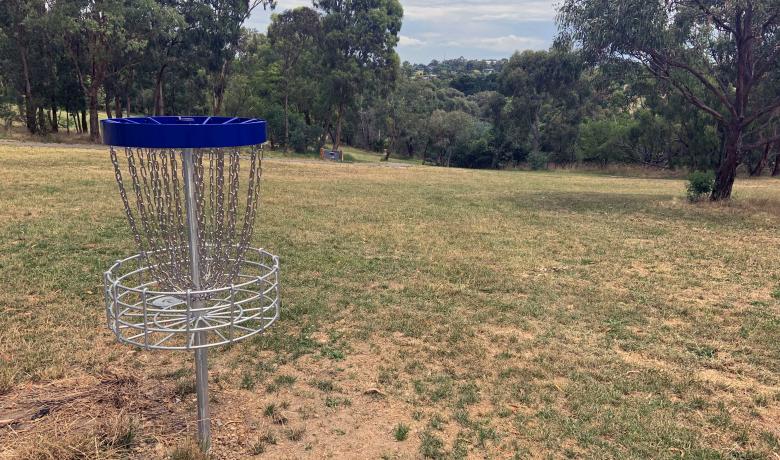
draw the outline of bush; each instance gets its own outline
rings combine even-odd
[[[298,114],[291,113],[290,122],[290,148],[294,151],[300,153],[305,153],[311,150],[316,150],[317,144],[319,140],[320,129],[315,126],[310,126],[306,125],[304,118]]]
[[[703,196],[708,195],[712,192],[714,185],[715,177],[712,171],[705,172],[699,171],[695,171],[688,176],[687,195],[689,201],[696,202],[700,200]]]
[[[616,117],[612,118],[586,121],[580,127],[578,136],[576,152],[579,160],[586,163],[597,163],[605,166],[610,163],[632,161],[629,134],[634,122],[627,117]]]
[[[541,152],[532,152],[528,154],[527,160],[528,164],[531,169],[536,171],[541,170],[546,170],[548,167],[549,157],[547,153]]]
[[[401,442],[406,440],[408,436],[410,430],[410,426],[400,423],[394,428],[394,436],[397,442]]]

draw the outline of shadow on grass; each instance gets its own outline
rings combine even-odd
[[[738,197],[729,202],[715,203],[704,201],[697,203],[690,203],[680,195],[668,193],[647,194],[639,193],[622,193],[614,191],[589,192],[546,191],[532,194],[524,193],[513,194],[506,198],[517,208],[530,211],[567,212],[578,214],[603,214],[606,218],[610,216],[621,217],[633,215],[641,215],[662,220],[678,220],[710,226],[740,227],[772,224],[764,219],[768,216],[780,218],[780,202],[768,198]]]

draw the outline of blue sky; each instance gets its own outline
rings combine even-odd
[[[549,47],[556,33],[554,1],[528,0],[400,0],[404,8],[404,20],[398,51],[402,60],[418,63],[427,63],[433,59],[448,59],[463,56],[469,58],[498,58],[510,56],[515,50],[532,49],[545,49]],[[266,30],[270,17],[270,12],[260,9],[254,12],[247,25],[261,31]],[[277,11],[304,5],[311,6],[311,0],[278,0]]]

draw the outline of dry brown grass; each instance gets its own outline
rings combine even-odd
[[[772,458],[778,456],[780,393],[780,278],[779,274],[780,182],[767,179],[739,182],[734,201],[726,205],[686,203],[682,181],[608,177],[566,172],[535,173],[450,170],[424,167],[398,168],[273,160],[265,165],[264,213],[255,242],[283,256],[283,318],[266,336],[212,354],[213,458],[400,458],[433,457]],[[192,458],[197,452],[186,439],[195,430],[190,357],[186,354],[144,353],[115,344],[103,323],[100,273],[112,260],[133,250],[104,150],[1,144],[0,159],[0,419],[16,419],[0,428],[0,457],[23,458],[111,457],[150,458]],[[406,441],[397,441],[394,432],[400,423],[410,428]],[[43,407],[50,407],[46,415],[31,419]]]

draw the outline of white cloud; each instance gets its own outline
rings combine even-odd
[[[549,46],[555,33],[555,5],[558,0],[400,0],[404,10],[404,25],[399,38],[399,53],[402,59],[414,62],[429,62],[432,58],[443,59],[461,56],[472,58],[490,58],[505,57],[518,50],[529,49],[543,49]],[[259,9],[254,12],[246,25],[265,32],[270,20],[271,12]],[[291,8],[312,4],[311,0],[278,0],[276,13]]]
[[[464,43],[460,42],[455,46],[468,46],[468,45],[487,50],[511,53],[518,50],[527,49],[531,48],[536,49],[546,47],[545,41],[541,39],[533,37],[519,36],[512,34],[504,36],[496,37],[484,37]]]
[[[488,1],[482,0],[460,1],[434,1],[408,0],[402,2],[406,18],[416,20],[457,21],[549,21],[554,19],[555,15],[554,3],[550,1],[532,0],[510,1],[506,0]]]
[[[275,10],[265,9],[258,7],[253,11],[249,19],[246,21],[245,26],[264,32],[270,23],[270,17],[272,13],[279,13],[289,9],[292,9],[304,6],[312,7],[312,0],[277,0],[277,4]]]
[[[426,42],[422,40],[416,38],[403,35],[399,35],[399,46],[414,47],[425,46]]]

